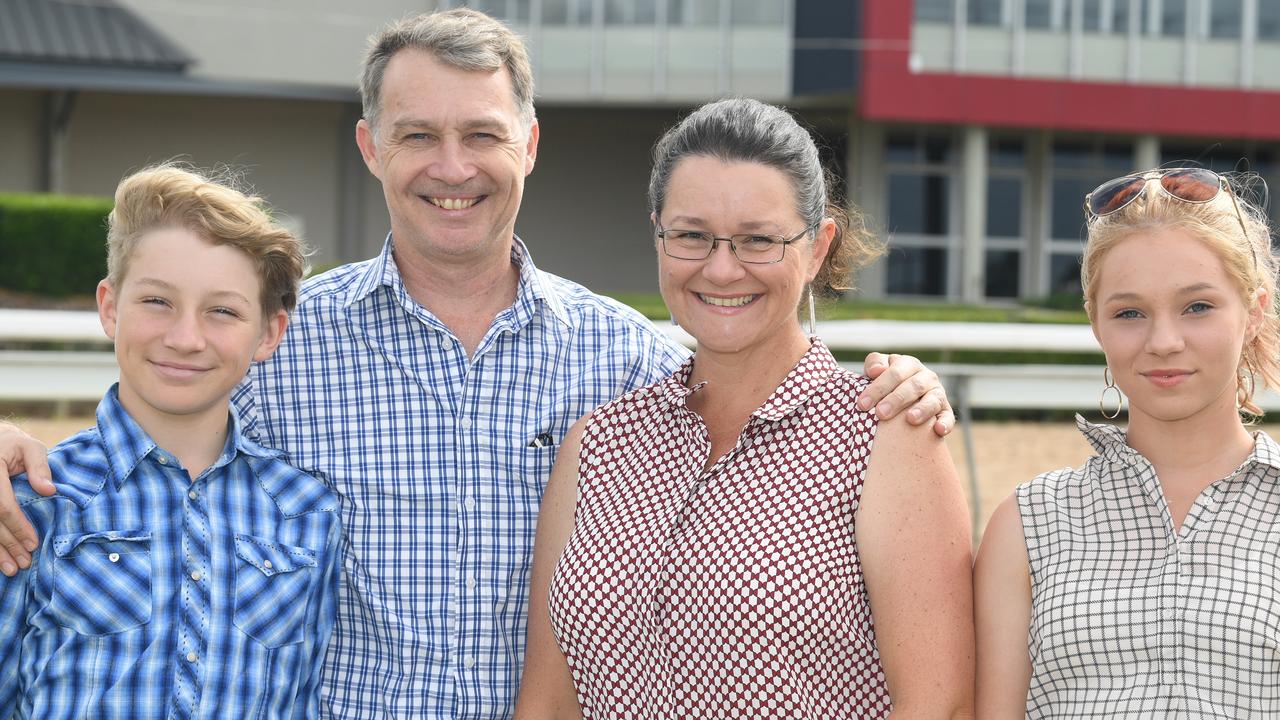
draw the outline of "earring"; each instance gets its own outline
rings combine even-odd
[[[1243,356],[1237,372],[1237,391],[1236,395],[1237,407],[1242,408],[1249,404],[1252,400],[1256,387],[1256,377],[1251,364],[1247,356]]]
[[[1099,408],[1102,416],[1108,419],[1114,419],[1119,416],[1123,403],[1123,399],[1121,393],[1115,384],[1108,367],[1104,367],[1104,376],[1105,386],[1099,401]],[[1105,400],[1109,391],[1114,391],[1116,400],[1116,406],[1114,412],[1110,414],[1105,410]]]
[[[816,317],[814,296],[811,282],[807,287],[808,319],[808,329],[810,337],[816,335]]]

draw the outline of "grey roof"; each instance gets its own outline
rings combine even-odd
[[[130,68],[181,72],[193,59],[131,11],[110,0],[0,0],[0,60],[27,63],[91,65],[97,67]]]

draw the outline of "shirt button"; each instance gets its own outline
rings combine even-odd
[[[465,669],[471,669],[475,667],[477,661],[474,656],[470,656],[465,659],[464,664]]]
[[[116,563],[119,561],[120,557],[118,553],[113,552],[108,555],[109,562]]]
[[[474,510],[476,506],[476,502],[474,498],[469,497],[465,499],[464,504],[465,509],[469,511]]]
[[[198,571],[191,572],[191,580],[198,582],[202,579],[202,574]]]
[[[273,562],[268,559],[267,559],[263,561],[263,566],[269,569],[273,567]]]
[[[188,494],[189,499],[194,500],[198,499],[198,494],[196,491],[192,490],[188,492]]]
[[[477,584],[476,578],[474,576],[466,578],[466,587],[469,589],[474,589]]]
[[[189,652],[186,656],[186,660],[191,663],[197,662],[197,655],[193,652]]]
[[[465,430],[465,429],[469,429],[472,427],[472,423],[471,419],[467,418],[463,418],[459,423],[461,428]]]
[[[168,460],[166,456],[160,455],[156,460],[162,465],[168,465]]]

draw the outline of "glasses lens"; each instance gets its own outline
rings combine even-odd
[[[698,260],[706,258],[710,255],[714,242],[710,234],[694,231],[670,229],[664,231],[662,236],[664,248],[667,254],[678,259],[689,259]]]
[[[731,238],[736,255],[741,261],[751,263],[772,263],[780,261],[785,251],[784,238],[764,235],[736,235]]]
[[[1104,183],[1096,188],[1089,196],[1089,209],[1092,214],[1100,217],[1116,212],[1130,203],[1141,193],[1147,180],[1141,177],[1122,177]]]
[[[1217,196],[1221,189],[1222,185],[1219,175],[1209,170],[1197,168],[1190,168],[1170,171],[1161,176],[1160,181],[1162,188],[1173,197],[1186,202],[1197,203],[1208,202]]]

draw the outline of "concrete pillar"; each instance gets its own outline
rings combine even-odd
[[[883,125],[861,119],[850,113],[849,124],[849,140],[847,144],[847,191],[849,204],[867,218],[871,229],[882,240],[887,240],[887,218],[888,208],[885,190],[887,183],[884,165],[884,148],[885,138]],[[860,270],[855,280],[856,296],[876,298],[884,297],[887,261],[883,257],[871,266]]]
[[[985,296],[985,249],[988,163],[988,133],[985,127],[970,126],[963,129],[961,153],[962,177],[961,189],[962,199],[962,238],[960,295],[964,303],[981,303]]]
[[[1134,159],[1135,171],[1143,171],[1155,168],[1160,164],[1160,156],[1161,150],[1159,137],[1154,135],[1142,135],[1137,138],[1134,145]]]
[[[1029,215],[1026,226],[1029,232],[1024,269],[1026,280],[1022,285],[1025,297],[1036,298],[1048,295],[1048,278],[1049,258],[1051,163],[1052,137],[1048,131],[1034,131],[1027,137],[1027,207]]]

